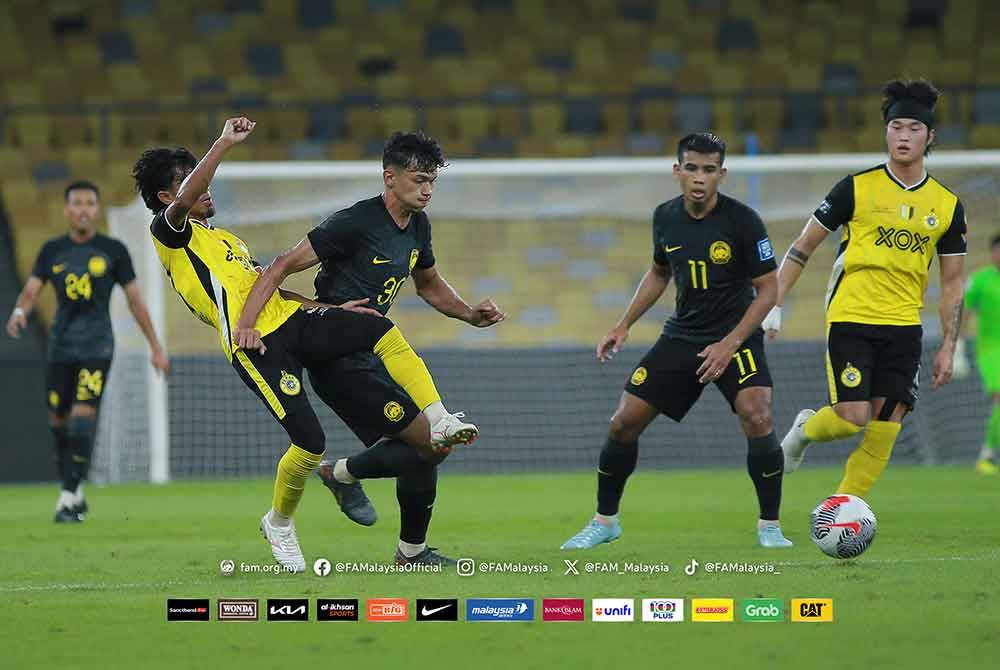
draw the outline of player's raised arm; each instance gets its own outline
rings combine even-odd
[[[262,353],[266,350],[259,331],[254,328],[257,318],[267,302],[285,279],[291,275],[316,265],[320,260],[307,236],[291,249],[284,252],[274,259],[259,275],[245,302],[241,315],[233,334],[234,342],[238,347],[246,349],[256,349]]]
[[[645,274],[639,284],[634,295],[620,320],[604,337],[597,346],[596,355],[598,360],[602,362],[609,360],[617,353],[628,337],[629,330],[636,321],[640,318],[653,306],[662,295],[669,283],[671,275],[669,266],[654,259],[649,270]]]
[[[826,238],[830,231],[819,222],[815,216],[811,216],[800,235],[791,246],[784,257],[778,271],[776,285],[776,303],[761,324],[770,339],[774,339],[781,327],[781,310],[785,297],[796,283],[809,259],[816,249]]]
[[[164,213],[167,222],[175,229],[181,228],[189,211],[200,198],[204,196],[224,155],[231,147],[244,141],[254,129],[256,123],[244,117],[227,119],[222,133],[191,173],[182,182],[175,197]]]

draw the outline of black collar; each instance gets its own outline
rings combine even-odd
[[[930,177],[929,173],[925,169],[923,178],[916,184],[911,186],[907,186],[892,173],[888,166],[888,163],[884,163],[882,167],[888,177],[903,190],[913,192],[923,187],[928,181]]]

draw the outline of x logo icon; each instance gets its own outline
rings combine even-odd
[[[564,575],[580,575],[577,568],[578,560],[570,560],[564,559],[564,561],[566,568]]]

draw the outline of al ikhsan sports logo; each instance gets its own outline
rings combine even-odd
[[[848,388],[856,388],[861,384],[862,378],[861,372],[849,362],[842,372],[840,378],[842,384]]]
[[[283,393],[290,396],[297,396],[301,391],[301,383],[295,376],[283,370],[279,384],[279,385]]]

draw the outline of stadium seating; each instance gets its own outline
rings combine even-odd
[[[901,0],[717,0],[586,0],[577,3],[537,0],[180,0],[156,3],[144,0],[8,0],[0,8],[0,195],[18,236],[18,267],[23,275],[30,267],[34,237],[57,234],[64,224],[58,208],[47,208],[69,178],[92,178],[103,187],[107,204],[123,204],[133,197],[127,167],[141,148],[153,143],[206,147],[224,115],[240,110],[260,120],[260,140],[233,158],[267,160],[355,159],[377,155],[387,132],[420,126],[439,136],[451,156],[521,156],[662,155],[683,132],[711,128],[724,135],[735,152],[837,152],[876,149],[881,131],[877,86],[898,72],[927,73],[946,90],[940,108],[939,144],[950,149],[1000,147],[1000,49],[986,29],[1000,21],[1000,8],[985,0],[956,2]],[[614,278],[596,310],[607,316],[622,307],[610,297],[632,290],[632,247],[598,250],[582,245],[557,263],[563,276],[583,273],[589,283]],[[589,297],[570,292],[549,312],[534,309],[546,301],[514,291],[511,298],[541,324],[571,325]],[[498,230],[504,248],[525,259],[545,244]],[[501,269],[497,285],[517,287],[517,279]]]

